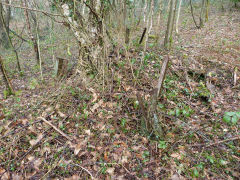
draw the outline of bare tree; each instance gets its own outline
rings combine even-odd
[[[15,54],[15,55],[17,62],[17,67],[19,72],[21,72],[20,62],[19,61],[19,57],[17,51],[14,46],[8,32],[6,31],[8,31],[7,26],[4,20],[4,17],[2,13],[0,13],[0,24],[4,25],[3,26],[3,30],[5,33],[7,39],[5,40],[9,43],[8,44],[12,49]]]
[[[58,1],[54,1],[57,8],[62,14],[65,18],[66,23],[68,23],[75,36],[76,40],[78,41],[79,47],[79,60],[77,68],[77,72],[85,71],[87,67],[93,69],[91,70],[96,70],[100,65],[104,64],[103,59],[105,53],[104,50],[104,40],[103,38],[106,34],[107,28],[105,28],[104,20],[102,19],[103,15],[104,5],[101,0],[94,0],[88,3],[84,0],[82,1],[76,1],[76,7],[83,7],[81,6],[85,5],[87,9],[83,17],[82,12],[77,8],[75,10],[75,18],[71,17],[71,12],[73,12],[73,7],[71,3],[59,3]]]
[[[193,5],[192,4],[192,0],[190,0],[190,4],[192,17],[195,25],[198,30],[199,28],[200,30],[201,26],[197,24],[194,14]]]
[[[40,64],[40,58],[39,54],[38,47],[37,39],[34,37],[30,22],[28,10],[26,8],[24,11],[27,25],[28,29],[28,32],[31,40],[33,44],[33,49],[35,53],[35,57],[38,64]],[[25,7],[28,8],[28,4],[26,0],[24,0]],[[23,2],[22,3],[23,5]]]
[[[192,17],[195,25],[197,28],[198,29],[202,28],[204,25],[204,18],[203,20],[204,13],[205,11],[205,21],[207,22],[208,20],[208,16],[210,3],[209,0],[202,0],[200,13],[199,20],[199,25],[197,22],[195,18],[193,6],[192,0],[190,0],[190,4]]]

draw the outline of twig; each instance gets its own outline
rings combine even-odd
[[[59,133],[66,138],[71,141],[74,140],[72,138],[60,130],[55,126],[44,118],[43,117],[39,117],[39,119],[43,120],[44,122],[52,127]]]
[[[15,129],[11,131],[5,135],[0,138],[0,140],[8,136],[19,132],[26,129],[27,127],[36,123],[41,122],[41,120],[39,120],[32,123],[29,123],[17,129]]]
[[[55,14],[40,10],[36,9],[29,8],[27,7],[19,6],[11,4],[7,4],[7,3],[2,2],[1,1],[2,5],[9,6],[16,8],[18,8],[28,10],[42,13],[48,16],[52,15],[50,16],[56,16],[63,17],[63,16],[59,14]]]
[[[55,161],[55,165],[54,163],[49,170],[48,170],[46,174],[43,175],[40,179],[40,180],[49,179],[47,177],[50,172],[54,169],[61,163],[64,158],[62,157],[63,158],[59,158]]]
[[[73,165],[79,167],[88,173],[91,177],[91,179],[95,179],[92,174],[89,170],[77,164],[70,163]]]
[[[135,179],[138,179],[139,180],[139,178],[128,170],[122,163],[112,163],[100,162],[96,162],[96,164],[100,164],[109,165],[115,165],[120,166],[125,169],[126,172],[131,175],[135,177]]]
[[[13,30],[10,29],[10,32],[14,34],[15,36],[19,38],[23,41],[26,42],[30,42],[19,35]]]
[[[47,132],[37,143],[38,144],[36,144],[29,149],[23,156],[19,157],[20,158],[16,161],[20,162],[21,161],[31,152],[41,144],[43,139],[47,136]],[[45,131],[46,133],[50,128]],[[16,160],[15,158],[14,161]]]
[[[227,139],[212,143],[208,144],[202,143],[204,144],[200,144],[190,145],[192,147],[204,146],[209,147],[215,145],[216,145],[230,141],[232,141],[240,139],[240,136],[236,136],[238,137],[235,137]]]

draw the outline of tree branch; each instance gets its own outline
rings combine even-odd
[[[3,3],[2,1],[2,5],[8,6],[16,8],[25,9],[26,10],[33,11],[37,12],[42,13],[45,15],[50,16],[56,16],[63,17],[63,16],[59,14],[55,14],[40,10],[36,9],[29,8],[27,7],[19,6],[11,4]]]

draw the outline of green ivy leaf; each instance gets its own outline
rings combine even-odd
[[[223,120],[225,123],[230,123],[231,121],[231,117],[227,115],[224,115]]]
[[[225,165],[229,164],[228,163],[228,162],[222,159],[220,159],[219,163],[224,166]]]
[[[232,118],[231,123],[233,124],[237,124],[237,122],[239,119],[237,115],[235,114]]]
[[[238,117],[239,119],[240,117],[240,112],[236,112],[236,114]]]
[[[193,172],[193,176],[197,178],[199,177],[199,173],[197,169],[194,169]]]
[[[179,117],[181,113],[180,109],[178,107],[176,110],[176,116]]]
[[[165,141],[159,141],[158,148],[163,149],[165,149],[167,146]]]
[[[210,162],[211,163],[213,164],[214,162],[214,158],[211,156],[207,156],[207,158]]]
[[[169,111],[169,113],[167,113],[171,116],[174,116],[175,115],[175,111],[171,111],[173,110]]]
[[[225,112],[226,117],[227,116],[231,116],[235,115],[235,112]]]

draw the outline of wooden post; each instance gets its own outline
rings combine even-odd
[[[163,135],[163,131],[160,122],[162,120],[158,119],[156,112],[157,101],[162,89],[164,80],[165,78],[166,72],[168,68],[169,58],[169,56],[167,56],[164,60],[163,64],[162,65],[161,71],[157,86],[155,88],[152,95],[151,100],[148,111],[148,118],[151,123],[152,130],[153,130],[156,135],[161,136]]]
[[[57,57],[57,77],[60,78],[65,77],[63,76],[67,75],[68,67],[68,60],[66,59],[62,59],[64,58]]]
[[[144,30],[142,34],[141,38],[139,42],[139,44],[141,44],[143,40],[147,30],[147,28],[144,28]]]
[[[130,34],[130,28],[127,27],[126,29],[125,36],[125,42],[128,46],[129,42],[130,36],[129,38]]]

